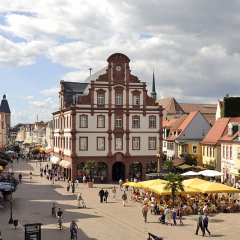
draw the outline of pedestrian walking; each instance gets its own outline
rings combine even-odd
[[[70,182],[68,180],[67,185],[67,190],[69,193],[70,187]]]
[[[86,175],[84,175],[83,178],[83,183],[86,183]]]
[[[173,208],[172,212],[173,222],[175,226],[177,225],[176,221],[177,213],[175,208]]]
[[[183,226],[183,220],[182,222],[183,213],[183,209],[181,206],[178,211],[179,213],[179,222],[180,226]]]
[[[104,200],[107,204],[108,195],[109,197],[109,192],[106,190],[105,189],[104,196]]]
[[[207,231],[210,236],[211,234],[208,228],[208,223],[209,221],[208,214],[205,214],[204,219],[203,217],[203,221],[204,235],[206,231]]]
[[[144,222],[147,222],[147,214],[149,209],[149,205],[148,207],[147,203],[144,203],[144,206],[142,208],[142,212],[144,220]]]
[[[196,233],[194,234],[198,235],[199,227],[201,229],[203,237],[205,235],[203,225],[203,217],[201,213],[202,212],[198,212],[197,223]]]
[[[78,209],[79,208],[81,207],[81,201],[83,201],[83,199],[81,194],[80,192],[77,196]]]
[[[127,195],[125,191],[124,191],[122,195],[123,206],[124,208],[127,200]]]
[[[2,240],[2,235],[0,230],[0,240]]]
[[[29,177],[30,175],[30,181],[32,178],[32,172],[30,172]]]
[[[119,181],[119,185],[121,192],[123,187],[123,182],[121,178]]]
[[[72,186],[72,192],[74,195],[75,191],[75,185],[73,181],[71,188]]]
[[[18,176],[20,184],[22,181],[22,173],[20,172]]]
[[[103,187],[99,192],[99,194],[98,194],[100,198],[100,202],[103,203],[103,200],[105,193],[103,189]]]
[[[112,193],[113,195],[112,194],[113,200],[116,200],[116,187],[114,186],[112,190]]]

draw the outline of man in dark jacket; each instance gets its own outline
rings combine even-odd
[[[100,201],[102,204],[104,196],[105,192],[104,193],[103,187],[99,192],[99,194],[98,194],[100,197]]]

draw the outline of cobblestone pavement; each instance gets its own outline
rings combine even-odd
[[[186,216],[184,219],[184,226],[171,226],[162,225],[157,222],[157,216],[149,214],[147,223],[144,223],[141,211],[141,204],[136,202],[128,201],[125,208],[122,206],[121,193],[118,187],[116,202],[112,198],[111,189],[114,184],[94,184],[94,188],[89,188],[84,184],[79,184],[74,195],[66,191],[66,182],[57,181],[53,184],[44,177],[39,177],[39,163],[32,162],[28,163],[21,160],[17,163],[14,163],[14,171],[17,176],[19,172],[23,172],[23,182],[19,185],[17,190],[13,195],[13,213],[14,219],[18,219],[20,224],[16,229],[7,223],[10,217],[10,208],[9,203],[5,204],[4,208],[0,209],[0,229],[2,233],[3,240],[20,240],[24,239],[24,224],[33,223],[42,223],[42,240],[66,240],[70,239],[69,227],[71,220],[75,219],[79,227],[78,235],[78,239],[83,240],[112,240],[129,239],[146,240],[149,232],[162,237],[167,240],[192,240],[204,238],[200,235],[195,235],[196,221],[196,216]],[[240,235],[240,230],[239,226],[240,220],[240,213],[234,213],[232,214],[224,214],[210,215],[209,228],[211,232],[211,236],[205,235],[205,238],[228,240],[237,239]],[[63,218],[63,229],[59,231],[56,218],[51,216],[51,208],[53,200],[57,202],[57,207],[61,207],[64,211]],[[98,193],[101,188],[109,189],[110,195],[108,203],[100,203]],[[88,207],[77,209],[76,193],[81,192]],[[33,171],[33,179],[29,180],[29,172]],[[128,192],[128,198],[130,198],[130,192]],[[47,163],[41,163],[42,166]]]

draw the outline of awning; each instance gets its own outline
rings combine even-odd
[[[234,175],[240,175],[239,169],[231,169],[231,170],[227,172]]]
[[[182,165],[176,167],[183,170],[192,168],[192,166],[186,164],[184,164]]]
[[[71,168],[71,162],[70,162],[66,160],[61,160],[63,161],[60,161],[59,165],[64,168],[69,168],[67,169]]]
[[[54,156],[53,155],[50,159],[50,162],[54,164],[59,164],[60,161],[58,157]]]
[[[179,175],[186,176],[196,176],[201,174],[198,173],[193,171],[189,171],[181,174]]]
[[[53,152],[53,147],[51,148],[45,149],[45,151],[43,152],[48,153]]]

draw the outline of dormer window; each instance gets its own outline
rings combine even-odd
[[[228,136],[232,136],[233,134],[233,126],[230,122],[228,125]]]

